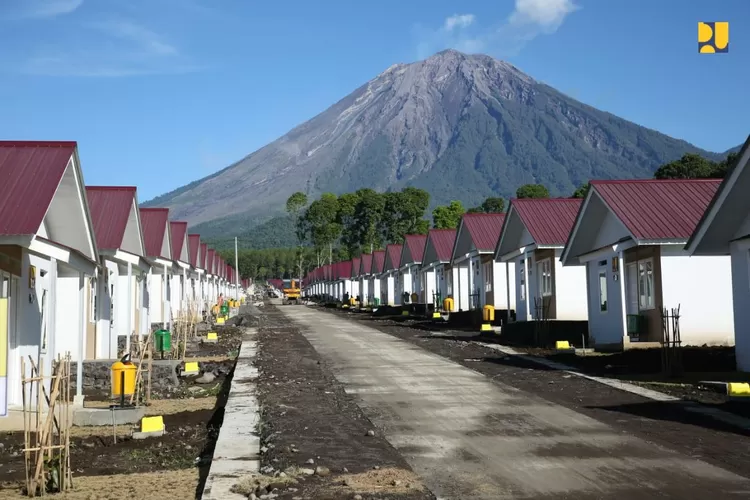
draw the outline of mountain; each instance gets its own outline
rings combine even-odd
[[[509,63],[483,55],[467,55],[450,49],[415,63],[394,65],[320,114],[234,164],[210,176],[149,201],[145,206],[169,206],[173,218],[185,220],[207,237],[239,233],[282,213],[285,201],[296,190],[314,197],[323,192],[345,193],[365,186],[381,190],[415,186],[430,191],[434,204],[458,199],[470,206],[491,195],[511,197],[518,186],[528,183],[544,183],[553,195],[566,195],[590,179],[650,177],[660,165],[691,151],[715,160],[722,157],[579,102],[528,76]]]

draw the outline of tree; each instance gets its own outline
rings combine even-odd
[[[437,229],[453,229],[457,228],[464,213],[465,213],[465,209],[460,201],[452,200],[448,206],[439,206],[434,209],[432,213],[433,219],[433,227]]]
[[[341,228],[341,243],[348,251],[349,255],[356,255],[360,250],[360,244],[355,230],[354,229],[356,222],[355,216],[359,197],[358,192],[342,194],[339,198],[338,203],[338,210],[336,215],[337,221]]]
[[[328,262],[332,263],[332,248],[334,244],[340,236],[341,232],[341,225],[338,220],[337,216],[339,209],[339,199],[333,193],[324,193],[319,199],[312,202],[306,211],[304,215],[305,224],[308,229],[308,233],[316,254],[316,258],[318,265],[322,265],[324,252],[328,254]]]
[[[590,183],[586,183],[578,187],[574,192],[572,196],[572,198],[585,198],[590,188]]]
[[[287,199],[286,206],[286,210],[294,220],[294,225],[296,229],[297,233],[298,244],[301,246],[305,239],[305,230],[304,226],[301,222],[301,214],[308,202],[307,196],[301,192],[296,192]]]
[[[481,205],[472,208],[468,210],[468,213],[504,213],[505,203],[503,199],[499,197],[487,197]]]
[[[710,178],[715,171],[717,164],[697,154],[691,153],[687,153],[678,160],[673,161],[663,165],[657,169],[654,175],[654,179],[693,179]]]
[[[345,232],[349,233],[352,241],[356,241],[359,246],[360,251],[366,252],[370,252],[381,245],[381,241],[379,230],[385,205],[385,199],[382,194],[368,188],[357,190],[355,194],[357,198],[353,219],[354,223],[351,227],[346,227]]]
[[[382,239],[388,243],[402,243],[406,234],[425,234],[429,228],[429,221],[423,219],[425,211],[429,205],[430,195],[424,190],[412,187],[408,187],[399,192],[388,192],[384,194],[384,205],[383,216],[380,222],[380,231]]]
[[[518,188],[516,192],[516,197],[520,199],[521,198],[549,198],[550,194],[548,190],[544,185],[538,184],[526,184]]]

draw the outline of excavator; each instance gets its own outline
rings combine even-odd
[[[297,280],[293,279],[290,280],[286,279],[283,282],[283,298],[282,303],[283,305],[296,304],[300,304],[301,298],[301,291],[299,286]]]

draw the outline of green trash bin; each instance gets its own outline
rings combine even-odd
[[[224,317],[228,316],[229,312],[229,307],[226,303],[222,305],[220,309],[221,316],[225,316]]]
[[[162,353],[171,351],[171,332],[167,330],[157,330],[154,334],[154,348],[156,352]]]
[[[375,298],[374,301],[375,306],[379,306],[380,304],[380,298]]]

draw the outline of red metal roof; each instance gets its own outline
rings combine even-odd
[[[421,263],[423,257],[426,241],[427,239],[427,235],[405,235],[405,244],[408,248],[412,258],[412,263]]]
[[[564,198],[534,199],[527,198],[523,199],[511,199],[510,203],[535,241],[537,245],[558,246],[564,246],[574,225],[583,200],[579,198]]]
[[[181,260],[181,256],[184,244],[185,236],[187,232],[187,227],[188,223],[183,221],[170,221],[170,226],[172,245],[172,260],[178,261]],[[188,253],[189,255],[189,248]]]
[[[208,247],[207,243],[202,243],[200,244],[201,248],[201,259],[200,268],[206,270],[207,272],[211,272],[206,267],[207,261],[207,257]]]
[[[451,260],[453,248],[455,242],[457,231],[456,229],[433,229],[429,231],[428,236],[436,252],[439,261],[444,262],[450,262]]]
[[[188,234],[189,250],[189,262],[191,266],[195,267],[199,267],[198,259],[199,249],[201,247],[200,238],[200,234]]]
[[[146,254],[149,257],[160,257],[172,260],[172,255],[162,255],[162,247],[168,223],[169,209],[165,208],[140,208],[140,214]]]
[[[371,267],[371,273],[378,274],[384,272],[383,268],[385,259],[385,250],[378,250],[373,252],[373,263]]]
[[[351,272],[352,268],[352,261],[351,260],[347,261],[341,262],[339,264],[338,279],[347,279],[351,278],[352,274]]]
[[[372,254],[363,254],[361,257],[361,274],[366,275],[371,273],[372,261],[373,257]]]
[[[208,267],[203,267],[205,268],[207,273],[210,274],[215,274],[214,271],[214,266],[213,268],[215,257],[215,250],[213,249],[208,248],[207,251],[207,256],[206,260],[207,264]]]
[[[387,260],[390,265],[386,268],[384,263],[384,271],[388,271],[398,269],[400,264],[400,259],[403,247],[403,245],[399,244],[388,244],[386,247],[386,251],[388,255],[388,259]]]
[[[136,187],[86,186],[86,193],[94,231],[98,248],[108,250],[116,250],[121,247],[130,214],[135,199]]]
[[[476,249],[481,252],[491,252],[495,249],[501,232],[503,223],[505,219],[505,213],[468,213],[463,216],[462,221],[469,233],[472,241]]]
[[[690,237],[721,183],[721,179],[679,180],[650,180],[591,181],[591,185],[612,211],[638,240],[686,240]]]
[[[351,274],[352,277],[357,277],[360,275],[361,261],[361,257],[356,257],[352,259]]]
[[[0,235],[35,235],[39,229],[50,205],[67,166],[77,147],[76,142],[46,142],[0,141]]]

